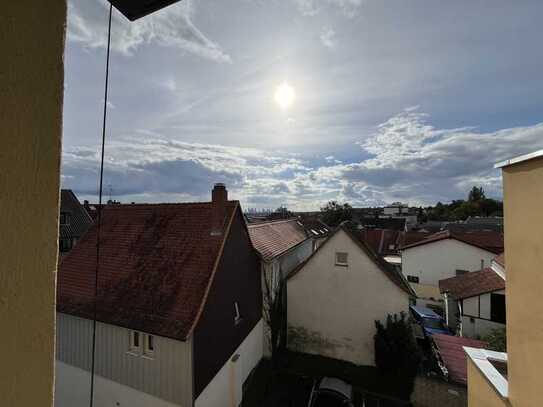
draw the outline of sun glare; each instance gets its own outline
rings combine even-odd
[[[277,87],[274,97],[275,101],[283,110],[287,109],[292,106],[296,96],[294,89],[286,82]]]

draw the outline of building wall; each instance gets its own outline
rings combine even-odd
[[[262,319],[234,352],[233,352],[209,384],[204,389],[195,401],[195,407],[236,407],[241,404],[243,392],[243,384],[262,357],[262,344],[263,322]]]
[[[0,259],[0,325],[4,334],[0,336],[2,359],[0,366],[0,403],[4,406],[52,406],[54,374],[55,299],[55,286],[58,240],[58,220],[63,91],[63,60],[66,17],[66,0],[52,2],[22,0],[3,2],[0,14],[0,47],[3,57],[0,78],[0,137],[2,144],[0,151],[0,245],[2,252]]]
[[[104,379],[105,387],[114,398],[108,400],[104,398],[104,406],[114,406],[117,401],[124,405],[136,394],[145,393],[160,399],[183,406],[192,405],[192,345],[190,341],[184,342],[154,335],[155,347],[153,359],[140,354],[136,355],[129,351],[129,329],[98,322],[96,332],[95,373]],[[91,370],[92,321],[58,312],[57,323],[57,360],[65,365],[87,371]],[[60,374],[56,381],[56,396],[55,407],[71,407],[70,400],[74,398],[84,398],[89,389],[89,382],[85,385],[83,374],[76,375],[72,378],[67,374]],[[117,387],[110,385],[109,380],[123,386]],[[132,388],[134,392],[129,392],[124,388]],[[86,394],[78,394],[79,391]]]
[[[112,407],[119,406],[142,407],[178,407],[179,405],[175,404],[105,378],[101,376],[95,376],[95,388],[93,404],[96,407]],[[70,407],[83,406],[88,406],[90,401],[90,372],[86,370],[58,361],[56,365],[55,406],[66,406]]]
[[[402,251],[402,271],[405,276],[411,275],[419,277],[419,284],[427,284],[435,286],[439,286],[439,280],[456,276],[456,270],[476,271],[481,269],[481,260],[484,260],[484,266],[489,267],[495,254],[453,239],[448,239],[414,247]]]
[[[488,334],[494,329],[505,328],[505,324],[491,321],[491,293],[487,293],[482,295],[468,298],[462,300],[462,314],[461,318],[462,328],[462,336],[472,338],[482,337]],[[498,294],[505,295],[505,290],[495,291],[494,294]]]
[[[194,397],[197,398],[227,362],[231,356],[262,318],[262,302],[260,262],[250,242],[241,212],[238,210],[235,214],[219,265],[217,270],[199,321],[194,332]],[[235,302],[238,303],[241,319],[239,323],[235,323]],[[258,352],[254,356],[257,360],[261,359],[263,346],[261,342]]]
[[[489,334],[493,329],[505,328],[506,325],[499,323],[483,319],[477,318],[471,318],[466,316],[462,316],[462,336],[465,337],[477,339],[477,338],[482,337]]]
[[[408,312],[409,301],[408,294],[395,285],[344,231],[340,230],[310,259],[303,269],[289,279],[287,285],[287,309],[289,330],[288,339],[290,349],[349,361],[362,365],[374,365],[374,350],[373,337],[375,333],[374,320],[384,320],[388,313]],[[335,251],[349,252],[349,267],[335,266]]]
[[[506,407],[510,406],[497,392],[487,380],[480,371],[468,357],[467,362],[468,388],[468,407]],[[532,406],[536,407],[536,404],[519,404],[518,407],[525,406],[527,407]]]
[[[515,406],[543,406],[543,393],[541,383],[541,367],[543,363],[543,302],[542,298],[543,276],[542,270],[543,260],[543,212],[542,208],[543,196],[543,157],[503,168],[505,231],[505,252],[507,275],[506,292],[508,367],[510,401]]]

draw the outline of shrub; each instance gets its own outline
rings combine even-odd
[[[405,391],[408,395],[413,391],[414,380],[419,368],[422,359],[422,355],[412,331],[411,323],[403,311],[399,316],[396,314],[392,315],[388,315],[385,324],[379,321],[375,321],[377,331],[374,337],[375,353],[375,363],[378,369],[389,375],[395,380],[405,383]]]
[[[500,352],[506,352],[506,328],[498,328],[493,330],[481,339],[486,342],[488,349]]]

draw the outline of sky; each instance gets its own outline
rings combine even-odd
[[[208,201],[213,183],[225,182],[231,199],[240,199],[243,208],[276,208],[282,204],[293,210],[317,210],[331,199],[357,206],[374,206],[400,201],[419,206],[465,198],[472,185],[482,185],[489,197],[501,198],[501,173],[493,168],[493,163],[543,148],[543,49],[541,45],[543,2],[535,0],[452,1],[398,0],[184,0],[132,24],[117,11],[113,12],[104,180],[104,196],[124,202],[163,202]],[[69,0],[66,49],[62,177],[63,188],[72,188],[81,200],[97,201],[105,71],[108,7],[106,0]],[[296,96],[289,108],[282,108],[273,97],[281,84],[287,84]]]

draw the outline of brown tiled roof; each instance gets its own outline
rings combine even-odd
[[[212,203],[107,205],[103,207],[100,237],[100,263],[98,279],[97,320],[116,325],[182,340],[186,339],[194,327],[205,302],[230,224],[239,207],[237,201],[227,201],[225,207],[222,235],[211,235],[212,221],[219,222],[218,217],[213,217]],[[61,264],[58,273],[57,311],[92,319],[96,258],[97,224],[94,224]]]
[[[431,234],[422,232],[407,232],[388,229],[367,229],[366,228],[360,231],[359,235],[372,250],[381,256],[394,255],[399,254],[399,248],[425,239]]]
[[[431,336],[443,365],[444,365],[447,370],[447,376],[453,382],[465,385],[467,384],[467,356],[462,347],[465,346],[476,348],[485,348],[487,344],[483,341],[449,335],[439,334],[435,334]]]
[[[249,234],[253,245],[264,261],[268,261],[278,256],[294,247],[307,239],[307,235],[302,227],[295,218],[286,220],[275,221],[248,225]]]
[[[467,298],[494,291],[505,289],[505,280],[498,275],[495,271],[490,268],[486,268],[479,271],[471,272],[439,281],[440,291],[443,293],[447,291],[452,298],[455,299]]]
[[[486,231],[484,232],[467,232],[463,233],[446,230],[441,232],[436,233],[429,236],[425,239],[414,243],[407,243],[401,250],[447,239],[454,239],[480,248],[496,254],[503,252],[504,244],[503,235],[502,233]]]
[[[327,245],[328,242],[332,240],[333,235],[340,230],[342,230],[354,241],[391,281],[408,294],[416,297],[416,294],[400,272],[394,268],[372,250],[362,238],[359,231],[354,231],[346,225],[340,225],[324,243],[303,262],[300,264],[289,273],[288,278],[292,277],[303,269],[305,266],[319,250],[323,250]]]

